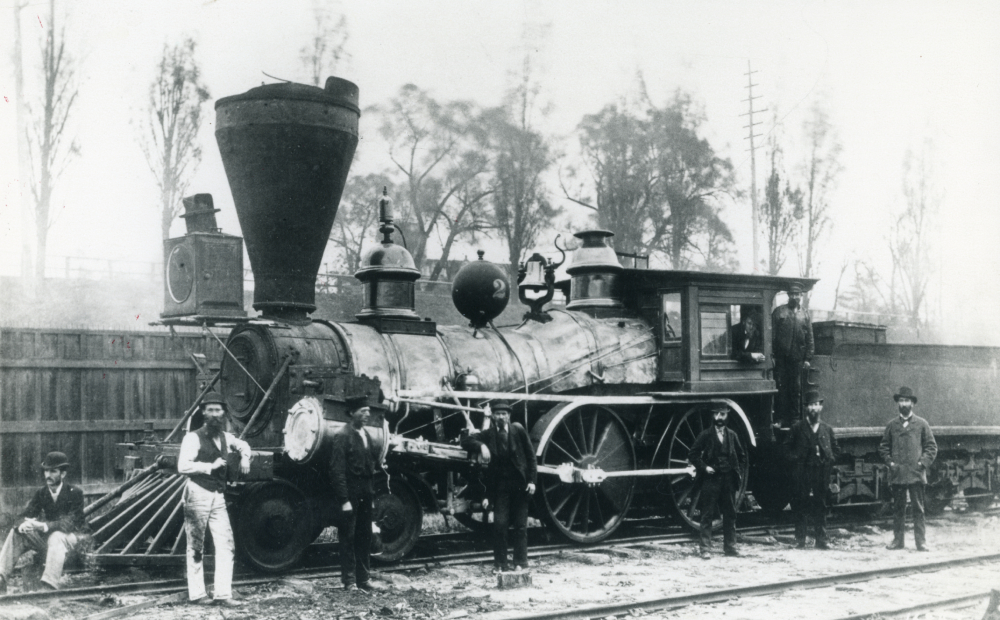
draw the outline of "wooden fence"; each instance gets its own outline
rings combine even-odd
[[[47,452],[57,450],[67,453],[70,463],[68,482],[80,486],[89,497],[113,489],[123,476],[115,467],[115,443],[142,439],[147,420],[162,440],[197,395],[197,368],[191,355],[200,354],[215,366],[221,358],[219,343],[208,333],[133,332],[11,328],[1,328],[0,333],[0,516],[17,512],[43,483],[39,465]]]

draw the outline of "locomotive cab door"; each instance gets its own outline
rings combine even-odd
[[[658,293],[660,298],[658,322],[660,343],[658,364],[659,380],[665,382],[681,382],[685,381],[683,357],[683,337],[686,332],[684,328],[683,317],[682,289],[663,290]]]

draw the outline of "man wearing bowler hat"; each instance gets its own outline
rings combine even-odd
[[[697,479],[701,489],[700,498],[700,557],[706,560],[710,559],[713,520],[717,511],[721,511],[723,523],[723,548],[725,556],[739,556],[736,546],[736,495],[742,484],[739,465],[747,459],[744,450],[735,431],[726,426],[729,408],[726,403],[716,403],[711,406],[713,425],[699,433],[689,452],[688,460],[697,469]]]
[[[511,407],[505,403],[498,403],[492,406],[492,422],[489,428],[469,436],[462,441],[462,446],[471,453],[478,453],[487,465],[486,481],[487,503],[492,505],[494,514],[493,531],[494,571],[501,573],[510,569],[507,560],[508,538],[508,528],[513,530],[512,540],[514,565],[519,571],[528,567],[527,548],[527,518],[530,498],[534,494],[537,474],[537,461],[529,435],[522,425],[510,421]]]
[[[776,308],[772,314],[772,353],[774,360],[774,376],[778,390],[776,406],[776,413],[781,426],[786,428],[801,418],[801,376],[804,368],[809,368],[809,361],[814,353],[814,342],[810,314],[801,307],[804,290],[800,283],[792,283],[789,288],[787,304]]]
[[[224,494],[228,478],[228,457],[231,449],[240,453],[240,472],[245,475],[249,472],[252,452],[248,444],[226,431],[226,404],[221,394],[209,391],[203,398],[201,404],[204,423],[202,427],[185,435],[178,454],[177,472],[188,477],[183,493],[185,529],[187,547],[186,560],[189,595],[190,602],[201,605],[211,604],[213,600],[207,596],[204,576],[203,555],[206,530],[210,530],[215,550],[214,583],[214,603],[223,606],[239,606],[232,598],[232,580],[235,545]]]
[[[815,548],[825,550],[829,548],[825,527],[827,505],[826,501],[833,465],[840,452],[833,428],[819,419],[824,403],[817,391],[809,391],[806,396],[806,418],[793,424],[786,445],[788,457],[792,461],[795,484],[793,507],[796,514],[795,535],[798,549],[804,548],[810,519],[815,529]]]
[[[78,548],[84,539],[85,520],[83,512],[84,506],[84,496],[83,491],[65,481],[69,463],[65,454],[61,452],[49,452],[41,464],[46,486],[35,492],[27,507],[20,516],[20,521],[9,533],[0,552],[0,594],[6,594],[8,577],[13,573],[16,562],[23,553],[33,549],[45,555],[45,565],[41,583],[52,589],[59,589],[65,559],[70,552]]]
[[[886,427],[879,449],[879,454],[889,469],[889,480],[893,498],[894,528],[894,539],[887,549],[904,549],[905,513],[908,492],[913,511],[915,544],[918,551],[927,551],[924,516],[925,508],[925,486],[927,482],[927,472],[936,457],[938,448],[929,424],[926,420],[915,415],[913,410],[917,402],[917,396],[911,388],[903,386],[894,396],[899,413]]]

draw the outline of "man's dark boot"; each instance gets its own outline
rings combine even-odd
[[[735,547],[726,547],[724,550],[724,555],[731,557],[738,557],[741,555]]]
[[[797,539],[795,547],[797,549],[803,549],[806,547],[806,543],[805,539]]]
[[[904,542],[900,540],[895,540],[887,546],[886,549],[891,550],[899,550],[904,549]]]

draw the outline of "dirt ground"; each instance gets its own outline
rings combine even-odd
[[[377,571],[375,577],[386,590],[372,594],[361,591],[344,592],[336,580],[281,579],[265,585],[235,589],[244,606],[234,609],[173,605],[129,614],[129,620],[156,620],[261,618],[286,620],[335,619],[431,620],[470,617],[494,620],[531,613],[610,603],[638,602],[649,599],[949,559],[987,553],[1000,553],[1000,516],[950,513],[928,521],[929,553],[916,553],[910,536],[905,551],[886,551],[892,532],[873,526],[831,529],[833,550],[796,550],[787,545],[741,544],[742,558],[725,558],[719,548],[710,561],[699,559],[695,543],[653,546],[615,553],[581,550],[568,554],[531,560],[532,587],[501,591],[487,565],[421,568],[404,573]],[[999,563],[869,582],[787,592],[777,596],[735,598],[723,603],[647,613],[636,610],[632,615],[655,619],[820,619],[883,611],[1000,588]],[[40,604],[52,619],[80,618],[104,609],[95,601]],[[916,615],[911,618],[982,619],[986,602],[965,609]],[[104,604],[128,605],[147,599],[137,596],[124,596]]]

